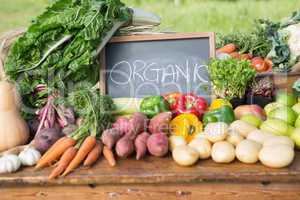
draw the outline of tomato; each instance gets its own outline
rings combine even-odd
[[[267,71],[271,71],[273,66],[273,63],[270,59],[266,58],[264,59],[266,60],[264,60],[268,67]]]
[[[258,72],[263,72],[267,71],[269,67],[267,63],[265,62],[263,58],[259,57],[254,57],[251,61],[252,67]]]

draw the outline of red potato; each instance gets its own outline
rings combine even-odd
[[[117,129],[115,128],[111,128],[113,129],[108,129],[103,132],[101,138],[102,141],[104,145],[105,145],[110,149],[114,148],[113,147],[124,134]]]
[[[150,136],[147,141],[147,147],[150,154],[154,156],[161,157],[165,156],[168,152],[168,140],[167,136],[163,133],[155,133]]]
[[[134,151],[134,147],[133,140],[129,138],[129,137],[125,135],[126,136],[124,136],[117,142],[116,147],[116,152],[118,156],[122,158],[126,158],[131,155]]]
[[[148,120],[148,118],[142,113],[137,112],[132,115],[132,116],[129,120],[129,129],[125,136],[127,136],[132,140],[134,140],[138,134],[140,134],[142,132],[147,130]]]
[[[254,105],[242,105],[235,108],[234,112],[236,119],[240,119],[242,116],[250,114],[254,115],[264,120],[266,119],[266,114],[264,110],[264,109],[257,105],[253,104]]]
[[[172,119],[172,113],[170,112],[163,112],[165,113],[161,113],[153,117],[150,121],[149,126],[149,130],[151,134],[159,133],[163,132],[167,133],[169,130],[169,124]]]
[[[141,159],[146,155],[147,151],[147,141],[150,135],[148,134],[150,133],[144,132],[139,135],[136,137],[134,145],[135,143],[136,155],[136,160],[140,160]]]
[[[129,130],[130,126],[129,119],[126,117],[118,117],[116,121],[112,126],[113,128],[118,129],[121,133],[126,134]]]

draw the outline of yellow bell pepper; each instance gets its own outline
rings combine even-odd
[[[214,100],[213,100],[209,108],[209,110],[213,110],[218,109],[223,106],[227,105],[231,107],[232,107],[231,103],[228,101],[224,99],[216,99]]]
[[[172,120],[170,124],[171,130],[171,134],[178,136],[183,136],[187,142],[190,142],[195,136],[196,135],[202,132],[203,128],[203,126],[201,122],[196,115],[192,114],[180,114]]]

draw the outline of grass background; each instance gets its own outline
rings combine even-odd
[[[126,3],[131,6],[143,8],[143,9],[154,12],[162,17],[162,28],[168,30],[173,30],[181,32],[210,31],[225,33],[237,31],[247,31],[252,28],[254,19],[261,18],[268,18],[273,20],[277,20],[289,15],[294,11],[300,8],[300,0],[226,0],[182,0],[180,5],[176,6],[172,0],[122,0]],[[19,27],[26,27],[34,17],[43,11],[43,10],[51,0],[0,0],[0,33]]]

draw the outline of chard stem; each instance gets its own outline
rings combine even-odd
[[[19,71],[16,73],[19,73],[32,70],[36,68],[46,60],[48,56],[60,46],[66,42],[66,41],[70,40],[72,36],[70,35],[66,35],[68,36],[65,36],[54,44],[43,56],[41,60],[36,64],[33,66],[29,68],[17,70]]]

